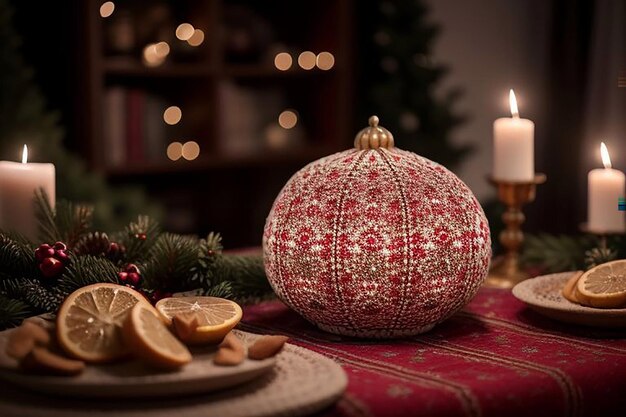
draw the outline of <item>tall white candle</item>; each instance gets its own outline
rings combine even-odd
[[[625,212],[618,210],[618,198],[624,197],[626,180],[624,173],[618,170],[612,168],[608,150],[603,142],[601,144],[601,152],[604,168],[590,170],[588,177],[588,229],[593,232],[600,233],[623,233],[626,229],[625,216]]]
[[[514,93],[511,89],[509,96],[512,118],[500,118],[495,121],[493,125],[494,145],[493,178],[497,180],[516,182],[532,181],[535,175],[534,166],[534,123],[530,120],[520,118]]]
[[[36,239],[37,231],[37,222],[35,216],[33,203],[35,190],[42,187],[49,197],[51,205],[54,206],[56,197],[55,180],[55,165],[48,163],[27,163],[28,152],[25,144],[21,163],[6,161],[0,161],[0,228],[4,230],[12,230],[20,233],[31,239]]]

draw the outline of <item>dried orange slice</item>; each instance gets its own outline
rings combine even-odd
[[[59,343],[65,352],[72,356],[88,362],[104,362],[113,360],[127,355],[129,351],[123,340],[121,329],[124,321],[131,308],[140,303],[150,305],[143,295],[127,287],[114,284],[100,283],[80,288],[68,296],[62,305],[57,316],[57,336]]]
[[[151,305],[138,304],[133,307],[124,324],[123,329],[123,333],[127,344],[138,358],[156,367],[164,369],[176,369],[192,361],[192,356],[188,349],[172,334],[163,322],[157,311]]]
[[[582,270],[577,272],[573,273],[566,283],[562,290],[562,294],[564,298],[565,298],[571,302],[576,303],[581,303],[577,296],[577,290],[576,288],[578,281],[583,274]]]
[[[626,260],[618,260],[599,265],[585,272],[580,278],[576,288],[578,297],[581,303],[594,307],[603,308],[618,308],[626,306]]]
[[[166,298],[159,301],[156,305],[157,309],[168,323],[171,324],[172,318],[177,315],[188,315],[192,314],[197,318],[198,326],[186,341],[192,344],[216,344],[221,342],[226,335],[242,318],[242,308],[236,303],[226,299],[214,297],[205,297],[197,296],[195,297],[182,297]]]

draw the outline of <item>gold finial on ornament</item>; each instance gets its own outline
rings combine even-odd
[[[368,119],[369,127],[364,128],[356,135],[354,143],[355,148],[359,150],[373,149],[377,149],[381,148],[390,149],[394,147],[394,143],[393,134],[383,127],[378,125],[379,119],[375,114]]]

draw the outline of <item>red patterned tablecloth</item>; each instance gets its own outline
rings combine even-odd
[[[544,318],[526,308],[506,290],[484,288],[464,310],[426,334],[414,338],[392,341],[361,340],[331,335],[318,330],[280,302],[268,302],[246,308],[241,327],[245,330],[262,333],[280,333],[290,336],[293,343],[306,347],[330,357],[342,364],[349,377],[347,392],[337,405],[323,413],[323,417],[348,416],[551,416],[626,416],[626,331],[599,330],[560,324]]]

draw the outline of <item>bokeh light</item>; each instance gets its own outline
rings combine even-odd
[[[199,156],[200,150],[200,148],[197,142],[193,141],[189,141],[182,145],[182,157],[185,159],[190,161],[195,159]]]
[[[332,53],[324,51],[325,52],[322,52],[317,55],[316,64],[319,69],[324,70],[329,70],[333,67],[335,63],[335,59]]]
[[[101,18],[105,18],[110,17],[113,13],[115,9],[115,4],[111,1],[107,1],[101,5],[99,10]]]
[[[179,142],[173,142],[168,145],[166,153],[168,158],[173,161],[177,161],[181,158],[183,149],[183,145]]]
[[[157,44],[152,43],[145,46],[142,55],[144,64],[150,67],[155,67],[160,65],[165,61],[165,57],[159,55],[157,51]]]
[[[282,128],[286,129],[290,129],[294,127],[297,123],[298,119],[298,117],[295,111],[291,110],[286,110],[282,112],[281,112],[278,119],[279,124]]]
[[[309,51],[304,51],[299,55],[298,59],[298,63],[302,69],[309,70],[313,69],[315,67],[316,63],[316,56],[313,52]]]
[[[163,41],[155,44],[154,49],[156,56],[163,59],[164,58],[170,53],[170,47],[168,43]]]
[[[290,54],[285,52],[281,52],[276,55],[274,60],[274,64],[276,68],[282,71],[286,71],[286,70],[290,69],[293,63],[293,60]]]
[[[177,106],[170,106],[164,111],[163,116],[163,120],[169,125],[174,125],[180,122],[180,121],[182,117],[182,113],[181,109]]]
[[[176,32],[176,36],[179,40],[186,41],[190,39],[194,34],[195,30],[193,26],[191,24],[187,23],[182,23],[177,27]]]
[[[204,32],[200,29],[195,29],[194,33],[193,34],[187,41],[189,45],[194,47],[198,46],[202,44],[205,38],[205,36]]]

